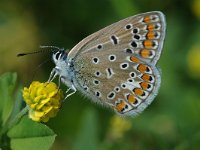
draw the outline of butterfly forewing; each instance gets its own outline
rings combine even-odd
[[[73,58],[75,81],[77,88],[87,95],[93,100],[100,103],[111,107],[120,114],[125,115],[136,115],[141,112],[151,103],[157,92],[160,84],[160,75],[155,65],[160,56],[161,51],[165,34],[165,22],[163,14],[160,12],[149,12],[124,19],[105,28],[91,35],[84,39],[72,49],[68,56],[69,58]]]
[[[143,60],[151,63],[156,64],[157,60],[159,59],[162,48],[165,35],[166,24],[164,15],[160,12],[156,11],[154,12],[150,12],[137,15],[127,18],[108,26],[101,30],[85,38],[72,49],[69,54],[72,58],[76,57],[80,53],[84,53],[89,51],[93,51],[106,49],[113,45],[116,47],[123,48],[129,46],[132,51],[136,55]],[[118,44],[114,44],[116,40]]]

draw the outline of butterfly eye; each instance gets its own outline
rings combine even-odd
[[[58,52],[55,54],[55,57],[58,61],[60,54],[60,52]]]
[[[63,56],[64,52],[65,51],[58,51],[55,55],[55,59],[57,60]]]

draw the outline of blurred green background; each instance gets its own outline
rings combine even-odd
[[[54,64],[50,61],[37,69],[38,65],[52,56],[45,54],[30,55],[25,57],[17,58],[16,54],[22,52],[30,52],[39,49],[39,45],[53,45],[70,49],[81,40],[88,35],[110,24],[119,20],[142,12],[158,10],[163,12],[166,16],[167,24],[167,32],[162,55],[158,65],[162,70],[162,79],[161,88],[158,95],[153,103],[139,116],[135,118],[119,118],[111,111],[96,105],[92,103],[79,93],[72,96],[64,104],[57,116],[49,121],[48,125],[54,130],[57,135],[56,140],[52,148],[54,150],[112,150],[155,149],[174,149],[178,150],[191,149],[200,149],[200,0],[165,0],[83,0],[60,0],[54,1],[42,0],[0,0],[0,74],[9,71],[14,71],[18,73],[19,83],[27,87],[33,80],[46,81]],[[62,89],[67,89],[63,85]]]

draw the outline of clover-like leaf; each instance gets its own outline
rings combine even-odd
[[[6,73],[0,76],[0,125],[4,125],[8,119],[12,111],[14,99],[13,101],[13,93],[15,88],[17,75],[16,73]]]
[[[31,120],[26,116],[24,116],[19,123],[15,126],[8,132],[8,136],[10,139],[10,141],[11,149],[18,150],[36,150],[40,149],[45,150],[49,150],[51,147],[55,139],[56,135],[50,128],[45,125],[44,124],[35,122]]]

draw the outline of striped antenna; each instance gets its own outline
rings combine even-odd
[[[56,46],[40,46],[41,50],[31,52],[25,53],[21,53],[17,54],[17,57],[19,57],[31,54],[44,53],[49,52],[47,53],[52,52],[54,53],[55,52],[64,50],[64,48],[60,48]],[[46,48],[50,48],[51,49],[46,49]]]

